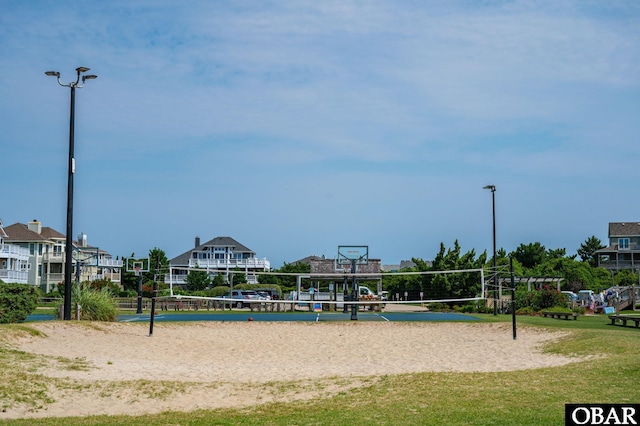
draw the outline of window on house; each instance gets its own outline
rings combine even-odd
[[[618,241],[618,249],[621,250],[628,250],[630,246],[630,239],[628,238],[619,238]]]
[[[35,247],[33,243],[30,243],[29,246],[30,255],[34,255],[35,253]]]

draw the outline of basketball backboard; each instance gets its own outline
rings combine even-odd
[[[350,267],[354,261],[357,265],[368,264],[368,246],[342,245],[338,247],[338,255],[336,261],[336,270],[341,269],[343,270]]]
[[[137,274],[144,272],[149,272],[149,258],[138,259],[132,258],[126,258],[126,272],[134,272]]]

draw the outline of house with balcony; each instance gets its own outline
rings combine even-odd
[[[27,248],[16,245],[5,243],[7,235],[0,220],[0,281],[7,283],[27,284],[28,280],[28,268],[29,252]]]
[[[614,272],[619,270],[630,269],[634,271],[640,270],[640,222],[610,222],[608,228],[609,245],[605,248],[596,251],[597,261],[598,266]]]
[[[121,278],[121,270],[123,266],[123,260],[115,259],[108,252],[88,244],[87,235],[82,232],[74,243],[73,259],[76,281],[86,281],[109,280],[119,285]]]
[[[170,282],[174,285],[186,285],[185,280],[190,270],[195,269],[208,271],[211,277],[222,273],[227,280],[230,272],[239,271],[245,275],[249,284],[258,284],[257,272],[270,270],[270,262],[265,258],[257,258],[255,252],[230,237],[217,237],[202,244],[197,236],[193,248],[170,260],[170,272],[165,278],[165,284]]]
[[[43,226],[41,222],[34,220],[27,224],[17,223],[3,228],[6,235],[4,241],[14,246],[18,246],[28,253],[27,269],[27,283],[41,288],[43,292],[47,293],[53,290],[58,283],[64,282],[66,258],[66,239],[65,235],[49,227]],[[116,283],[120,283],[120,269],[123,261],[118,260],[114,261],[108,253],[86,245],[86,236],[84,242],[84,247],[80,243],[74,242],[72,259],[73,267],[72,276],[79,281],[97,279],[97,276],[104,275]]]

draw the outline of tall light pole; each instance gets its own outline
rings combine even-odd
[[[75,89],[84,87],[85,81],[91,79],[97,78],[96,75],[80,75],[90,70],[84,66],[76,68],[77,76],[76,81],[67,84],[63,84],[60,79],[60,72],[54,71],[49,71],[45,72],[46,75],[56,77],[59,85],[63,87],[67,87],[71,88],[70,107],[69,155],[68,160],[68,177],[67,200],[66,237],[65,254],[64,304],[63,320],[71,320],[71,309],[72,261],[73,209],[73,179],[75,171],[74,144],[74,125],[75,103]]]
[[[497,290],[497,264],[496,241],[496,226],[495,203],[495,193],[496,189],[495,185],[487,185],[482,188],[487,189],[491,191],[492,195],[492,208],[493,230],[493,279],[494,311],[494,316],[498,315],[497,314],[497,302],[496,298]]]

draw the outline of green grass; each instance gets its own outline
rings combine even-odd
[[[308,401],[264,404],[242,409],[200,410],[187,413],[169,412],[155,415],[135,416],[98,416],[78,418],[56,418],[11,420],[3,424],[30,425],[221,425],[416,425],[433,424],[456,425],[559,425],[564,423],[564,404],[569,403],[637,403],[640,399],[640,330],[633,327],[611,326],[606,316],[580,316],[576,321],[537,317],[517,317],[518,330],[531,326],[556,331],[568,331],[567,336],[545,347],[547,352],[589,358],[559,367],[500,373],[428,373],[385,376],[376,380],[364,380],[362,386],[354,390]],[[28,370],[17,377],[11,366],[22,360],[30,363],[57,362],[6,349],[3,344],[0,350],[0,380],[19,384],[14,390],[0,389],[0,398],[35,398],[34,408],[47,405],[46,387],[52,385]],[[144,383],[140,390],[153,385],[152,395],[159,398],[159,404],[173,392],[181,389],[179,384]],[[511,316],[475,315],[487,322],[511,322]],[[300,383],[273,384],[275,390],[296,388]],[[119,387],[133,384],[115,384],[111,392],[117,392]],[[24,327],[10,332],[28,332]],[[56,383],[73,388],[73,383]]]

